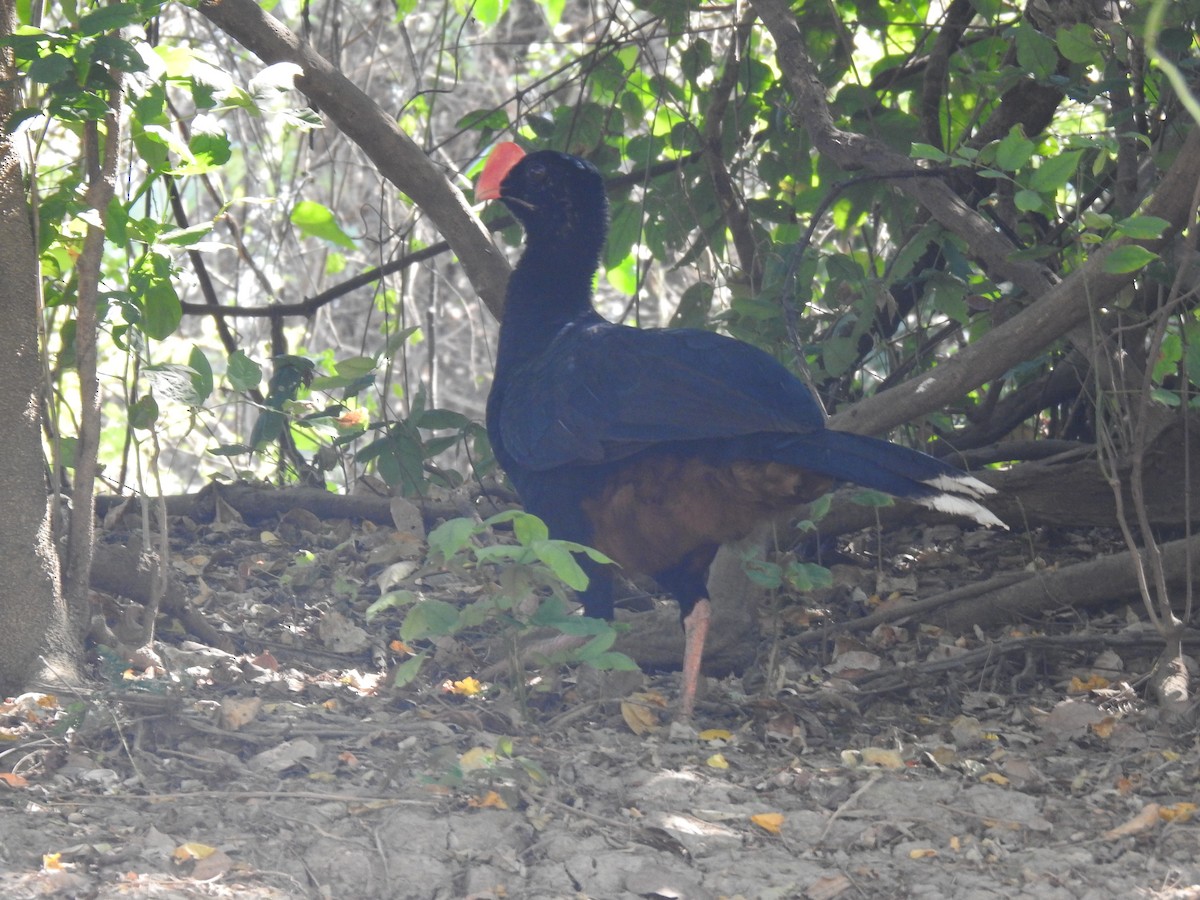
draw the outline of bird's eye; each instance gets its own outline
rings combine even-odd
[[[535,183],[539,183],[545,180],[547,173],[546,167],[539,163],[529,167],[527,174],[530,181]]]

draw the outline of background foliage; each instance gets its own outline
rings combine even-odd
[[[293,88],[294,65],[264,66],[185,4],[141,3],[18,5],[23,27],[12,42],[24,80],[26,108],[9,122],[25,146],[43,275],[50,440],[57,466],[70,468],[78,419],[74,385],[77,269],[88,225],[103,223],[105,238],[100,300],[104,475],[111,490],[156,490],[143,480],[148,464],[175,490],[218,476],[265,475],[334,486],[370,470],[413,494],[487,468],[491,459],[479,422],[491,366],[495,325],[420,210],[381,179],[363,155]],[[847,172],[818,152],[753,8],[671,0],[636,3],[401,3],[332,2],[267,5],[386,109],[464,191],[492,141],[505,138],[586,155],[609,176],[614,204],[599,298],[608,315],[631,322],[720,328],[805,366],[831,411],[932,367],[1032,302],[1019,287],[978,266],[969,244],[936,222],[890,179]],[[837,127],[870,137],[925,167],[1054,277],[1065,277],[1114,236],[1155,237],[1164,223],[1137,213],[1192,122],[1166,71],[1195,79],[1197,3],[862,2],[798,3],[793,11]],[[986,446],[1008,436],[1094,441],[1097,421],[1078,344],[1036,348],[1024,363],[920,426],[911,438],[935,451]],[[1174,259],[1128,246],[1105,266],[1141,274],[1101,326],[1147,360],[1161,405],[1184,403],[1196,374],[1193,301],[1175,308],[1152,349],[1146,337],[1175,274]],[[119,176],[116,197],[101,211],[87,203],[95,130],[113,101],[113,72],[124,72]]]

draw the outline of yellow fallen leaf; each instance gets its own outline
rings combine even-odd
[[[1112,716],[1105,716],[1103,719],[1090,725],[1090,730],[1099,737],[1106,740],[1111,737],[1114,728],[1117,720]]]
[[[475,808],[480,808],[509,809],[508,805],[497,792],[489,790],[482,798],[475,798],[473,797],[468,799],[468,806]]]
[[[1163,807],[1159,811],[1160,818],[1169,822],[1187,822],[1192,819],[1197,809],[1197,804],[1189,802],[1182,802]]]
[[[887,749],[874,747],[867,747],[862,750],[862,759],[864,764],[877,766],[889,769],[900,769],[905,767],[903,758],[895,751]]]
[[[58,871],[63,869],[63,865],[61,857],[61,853],[49,853],[42,856],[42,867],[43,871]]]
[[[474,696],[480,693],[483,689],[482,685],[476,678],[467,676],[469,677],[451,682],[450,692],[463,696]]]
[[[939,855],[937,850],[933,848],[922,848],[909,851],[909,857],[914,860],[934,858]]]
[[[1010,783],[1009,779],[998,773],[991,772],[983,775],[980,779],[980,782],[1006,786]]]
[[[706,764],[710,767],[718,769],[729,769],[729,763],[722,754],[718,753],[712,755],[707,759]]]
[[[188,842],[178,846],[173,852],[173,856],[177,862],[181,862],[189,860],[199,860],[207,858],[217,851],[217,848],[197,842]]]
[[[490,750],[481,746],[476,746],[463,753],[459,760],[459,766],[463,773],[491,767],[495,760],[495,754]]]
[[[725,729],[707,729],[702,731],[698,734],[698,738],[703,741],[709,741],[722,740],[726,741],[731,740],[733,736],[731,732]]]
[[[771,834],[780,834],[784,820],[784,816],[779,813],[762,813],[751,816],[751,821],[756,825]]]

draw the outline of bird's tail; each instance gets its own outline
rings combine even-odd
[[[837,479],[905,498],[934,510],[970,518],[984,525],[1007,529],[1006,525],[978,500],[995,493],[995,489],[957,468],[926,454],[882,440],[846,432],[823,430],[811,434],[790,436],[778,443],[769,454],[773,461],[791,464]]]

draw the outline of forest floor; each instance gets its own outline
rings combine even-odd
[[[433,643],[422,672],[405,688],[393,682],[407,656],[397,637],[402,610],[364,615],[398,560],[424,548],[389,528],[299,514],[263,526],[172,521],[172,572],[188,603],[222,638],[205,643],[169,615],[160,616],[154,656],[125,661],[93,650],[92,684],[76,694],[27,694],[0,709],[0,897],[177,898],[808,898],[1200,898],[1200,741],[1194,719],[1167,716],[1146,700],[1139,681],[1158,651],[1135,596],[1120,609],[1048,613],[1042,621],[958,635],[907,619],[829,641],[805,640],[815,629],[1000,573],[1084,561],[1117,546],[1104,532],[964,533],[952,526],[911,526],[843,541],[832,561],[835,587],[747,612],[762,629],[745,670],[707,681],[692,723],[671,721],[679,674],[597,673],[585,667],[531,669],[516,681],[487,667],[498,656],[495,620]],[[459,606],[495,588],[496,569],[444,571],[408,565],[402,586]],[[96,596],[117,638],[138,620],[139,607],[112,596]],[[1017,654],[1003,649],[1014,634],[1046,638]],[[1145,636],[1113,650],[1106,638]]]

